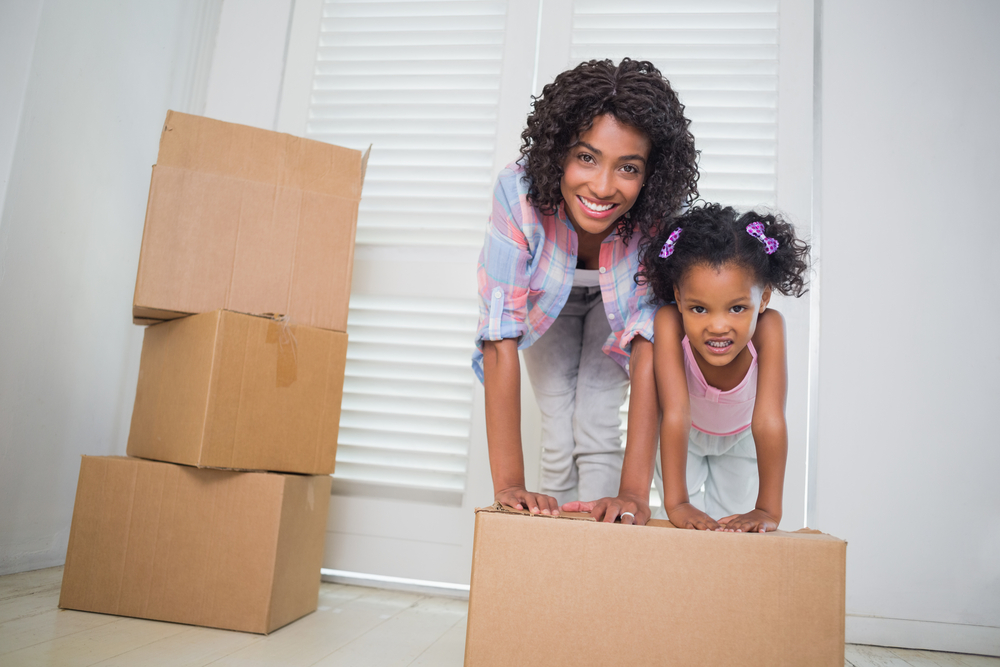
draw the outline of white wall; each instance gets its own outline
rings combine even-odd
[[[996,257],[1000,231],[995,194],[1000,178],[1000,132],[996,120],[1000,106],[1000,4],[988,1],[839,0],[822,3],[821,173],[818,183],[822,276],[815,526],[848,540],[848,639],[862,642],[1000,654],[1000,443],[995,422],[1000,396],[997,332],[1000,328],[1000,273]]]
[[[200,111],[220,3],[179,0],[146,3],[106,0],[2,4],[0,27],[0,166],[10,163],[10,182],[0,220],[0,482],[0,574],[60,564],[64,560],[81,454],[124,454],[133,400],[142,330],[131,324],[131,303],[151,167],[156,159],[160,128],[168,108]]]
[[[0,4],[0,74],[0,211],[3,210],[28,78],[29,70],[43,4],[35,0],[8,0]],[[0,248],[0,267],[2,267],[2,248]]]

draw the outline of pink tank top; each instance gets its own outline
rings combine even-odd
[[[746,375],[739,385],[728,391],[722,391],[708,384],[693,355],[689,340],[686,336],[682,341],[687,382],[689,392],[692,426],[700,431],[712,435],[730,435],[743,431],[751,425],[752,416],[755,400],[758,373],[757,354],[752,342],[747,343],[753,359]]]

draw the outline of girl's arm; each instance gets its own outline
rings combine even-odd
[[[749,532],[762,532],[776,530],[782,515],[782,496],[787,453],[787,429],[784,411],[787,389],[787,379],[784,318],[776,310],[767,309],[759,317],[753,341],[758,353],[758,370],[757,391],[751,427],[755,443],[758,462],[759,490],[755,509],[748,513],[720,519],[726,531]]]
[[[686,476],[686,463],[690,425],[690,404],[684,364],[684,354],[681,342],[684,336],[683,325],[680,314],[675,306],[665,306],[658,311],[654,324],[655,329],[654,366],[656,383],[662,417],[660,429],[660,447],[664,492],[664,507],[671,522],[677,527],[707,530],[718,528],[718,523],[706,514],[690,504]]]
[[[528,510],[534,514],[538,513],[555,515],[559,514],[557,501],[549,495],[527,492],[525,488],[523,455],[520,431],[521,418],[520,409],[520,368],[517,347],[517,340],[508,338],[496,341],[483,341],[483,363],[486,423],[490,466],[496,500],[508,506]]]

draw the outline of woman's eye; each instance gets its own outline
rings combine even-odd
[[[626,172],[632,174],[636,174],[638,173],[638,169],[633,165],[626,165],[622,167]]]
[[[593,156],[592,156],[588,154],[584,153],[577,156],[580,160],[588,163],[593,162]]]

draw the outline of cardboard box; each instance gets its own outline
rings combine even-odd
[[[145,332],[127,452],[132,456],[204,467],[293,472],[307,474],[329,474],[334,471],[348,337],[344,333],[302,326],[289,326],[273,320],[225,311],[216,311],[151,326]]]
[[[679,530],[664,520],[642,527],[594,522],[586,515],[552,518],[495,507],[477,511],[465,662],[466,667],[525,665],[605,667],[647,665],[771,667],[785,666],[842,667],[844,663],[845,575],[846,542],[817,532],[742,534]]]
[[[123,457],[84,457],[82,462],[59,603],[59,607],[266,634],[316,609],[317,604],[331,477],[207,470]]]
[[[368,153],[260,129],[169,111],[161,137],[158,160],[153,169],[133,305],[133,321],[142,324],[220,309],[288,317],[293,323],[346,332],[357,214]]]

